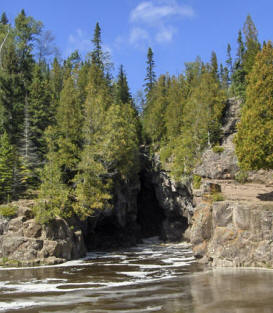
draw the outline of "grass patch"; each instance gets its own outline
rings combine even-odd
[[[213,202],[224,201],[224,197],[222,193],[218,192],[219,193],[213,193],[211,197],[212,197]]]
[[[0,216],[7,218],[12,218],[16,216],[17,214],[17,212],[18,208],[10,205],[4,205],[0,206]]]
[[[221,146],[217,145],[212,148],[212,149],[214,153],[218,153],[219,154],[223,152],[224,150],[225,149]]]
[[[193,175],[193,181],[192,183],[193,189],[200,189],[201,183],[201,176],[197,175]]]

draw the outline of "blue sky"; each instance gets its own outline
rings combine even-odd
[[[147,48],[151,46],[154,52],[157,74],[168,72],[175,75],[183,71],[185,62],[192,61],[199,55],[205,61],[210,60],[211,50],[215,51],[220,61],[225,60],[227,43],[231,43],[233,55],[236,53],[236,41],[238,30],[242,28],[247,14],[251,15],[258,30],[260,41],[273,40],[273,0],[145,0],[141,1],[131,0],[80,0],[76,1],[62,0],[1,0],[0,7],[0,13],[6,12],[10,20],[13,20],[23,7],[27,14],[44,23],[45,29],[51,30],[55,37],[55,42],[64,58],[76,48],[83,55],[92,49],[91,40],[96,22],[100,23],[102,30],[102,38],[104,49],[110,52],[114,63],[116,73],[120,64],[124,65],[128,77],[129,85],[133,93],[142,88],[145,73]]]

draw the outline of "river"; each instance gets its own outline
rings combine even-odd
[[[85,259],[66,263],[61,265],[30,268],[0,268],[0,312],[32,313],[36,312],[85,313],[100,313],[107,312],[130,313],[158,312],[173,313],[273,313],[273,271],[269,270],[247,269],[242,270],[232,269],[218,269],[214,270],[203,268],[196,264],[189,245],[185,243],[175,244],[163,244],[152,238],[133,248],[112,252],[97,252],[89,253]]]

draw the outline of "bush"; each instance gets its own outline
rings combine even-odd
[[[200,189],[201,183],[201,177],[198,175],[193,175],[193,182],[192,184],[194,189]]]
[[[12,218],[16,216],[17,214],[17,208],[13,206],[7,205],[2,205],[4,206],[0,206],[0,216],[7,218]]]
[[[212,148],[212,149],[214,153],[218,153],[219,154],[223,152],[224,150],[225,149],[221,146],[217,145]]]
[[[246,183],[248,178],[248,172],[244,170],[240,170],[240,171],[236,173],[235,178],[235,180],[242,184]]]
[[[224,201],[224,197],[222,193],[213,193],[212,195],[212,199],[214,202],[223,201]]]

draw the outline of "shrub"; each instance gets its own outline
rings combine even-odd
[[[215,202],[220,201],[224,201],[224,197],[222,193],[213,193],[212,196],[212,200]]]
[[[214,153],[218,153],[219,154],[223,152],[224,150],[225,149],[221,146],[217,145],[212,148],[212,149]]]
[[[240,170],[240,171],[236,173],[235,178],[235,180],[242,184],[246,183],[248,178],[248,172],[244,170]]]
[[[201,183],[201,177],[198,175],[193,175],[193,182],[192,184],[194,189],[200,189]]]
[[[7,218],[12,218],[16,216],[17,214],[17,208],[13,206],[7,205],[2,205],[4,206],[0,206],[0,216]]]

